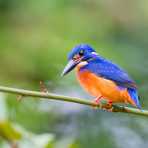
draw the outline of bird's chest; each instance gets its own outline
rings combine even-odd
[[[116,94],[120,95],[119,94],[117,90],[118,89],[115,83],[111,81],[95,75],[95,74],[92,73],[88,71],[81,71],[78,69],[77,68],[76,75],[77,73],[77,78],[83,88],[93,96],[98,97],[98,96],[102,96],[111,97],[111,95],[115,94],[118,95]]]
[[[100,93],[100,88],[99,86],[103,85],[101,84],[101,80],[100,79],[95,77],[91,72],[86,71],[80,72],[82,71],[77,70],[76,75],[77,73],[77,78],[82,87],[92,95],[94,96],[98,96]]]

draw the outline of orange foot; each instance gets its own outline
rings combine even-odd
[[[101,106],[102,109],[106,111],[111,112],[113,111],[113,104],[112,106],[113,102],[110,100],[108,100],[107,104]]]
[[[104,97],[100,96],[96,98],[95,98],[92,103],[94,104],[93,108],[96,109],[97,109],[97,105],[99,105],[99,103],[101,107],[101,105],[100,100]]]
[[[99,101],[104,97],[100,96],[98,97],[97,98],[93,100],[94,107],[92,108],[96,109],[98,104],[99,106],[100,104],[100,109],[102,109],[106,111],[112,112],[113,107],[112,104],[113,102],[111,100],[107,100],[107,103],[105,104],[103,104]]]

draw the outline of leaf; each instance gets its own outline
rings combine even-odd
[[[8,121],[0,121],[0,136],[9,141],[13,141],[20,140],[22,137],[21,133],[14,128],[12,124]]]

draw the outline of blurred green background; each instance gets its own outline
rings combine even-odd
[[[60,74],[63,69],[67,59],[67,53],[76,45],[80,43],[87,43],[93,46],[99,54],[117,63],[127,70],[136,81],[138,85],[141,98],[141,103],[144,108],[148,108],[147,94],[148,86],[148,44],[147,40],[148,36],[148,0],[141,1],[137,0],[46,0],[0,0],[0,79],[1,85],[27,89],[39,90],[39,82],[44,81],[49,91],[54,93],[86,98],[90,98],[80,87],[76,81],[73,73],[61,79]],[[1,138],[0,143],[0,147],[7,148],[7,147],[30,148],[32,147],[41,148],[123,148],[127,147],[134,148],[148,148],[148,119],[143,117],[119,113],[108,113],[80,105],[63,102],[58,102],[42,100],[35,100],[32,98],[24,99],[21,103],[16,100],[17,96],[0,94],[0,132]],[[15,146],[16,140],[18,144]]]

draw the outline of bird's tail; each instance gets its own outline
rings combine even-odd
[[[137,90],[133,88],[128,88],[128,92],[131,98],[134,102],[136,106],[140,109],[141,109],[141,105],[140,104]]]

